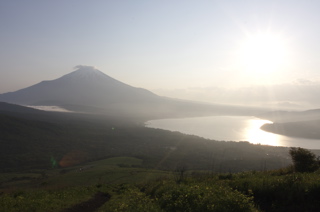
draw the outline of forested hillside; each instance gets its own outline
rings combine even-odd
[[[137,123],[108,119],[87,119],[83,117],[76,119],[68,119],[50,122],[41,120],[32,120],[28,118],[22,118],[5,115],[0,115],[0,168],[1,172],[35,168],[52,168],[52,160],[56,161],[55,167],[61,165],[62,158],[69,158],[68,166],[94,160],[117,156],[133,156],[143,160],[143,167],[172,170],[182,166],[188,169],[209,170],[216,172],[235,172],[247,170],[263,170],[283,167],[289,164],[288,149],[284,147],[276,147],[251,144],[247,142],[234,142],[216,141],[164,130],[146,128],[141,123]]]

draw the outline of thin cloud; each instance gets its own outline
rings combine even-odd
[[[302,109],[308,109],[320,107],[320,100],[318,97],[320,93],[320,82],[316,82],[308,80],[298,80],[291,83],[274,85],[255,85],[238,88],[208,87],[196,87],[184,89],[166,90],[165,89],[153,90],[156,93],[160,95],[176,98],[181,98],[191,100],[215,103],[223,103],[230,104],[259,106],[283,109],[298,109],[299,107]]]
[[[81,69],[82,70],[99,70],[94,66],[80,65],[78,65],[73,68],[79,70]]]

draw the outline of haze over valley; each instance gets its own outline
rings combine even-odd
[[[213,104],[197,102],[180,99],[176,99],[159,96],[145,89],[133,87],[110,77],[91,66],[80,66],[75,66],[76,70],[55,80],[44,81],[23,89],[13,92],[5,93],[0,95],[0,101],[29,106],[55,106],[71,111],[83,113],[108,114],[123,116],[139,116],[147,118],[160,118],[194,116],[231,114],[238,115],[252,115],[266,110],[252,107]]]
[[[79,65],[75,67],[76,70],[57,79],[44,81],[20,90],[13,92],[5,93],[0,95],[0,101],[13,104],[17,104],[43,110],[56,111],[78,114],[117,118],[122,119],[134,120],[142,124],[145,121],[154,119],[217,116],[222,118],[214,118],[221,121],[207,122],[205,118],[199,120],[191,119],[190,126],[181,123],[177,126],[185,126],[182,128],[171,126],[170,121],[164,125],[153,124],[157,122],[155,121],[151,122],[152,124],[147,123],[147,126],[194,134],[216,140],[239,141],[248,141],[255,143],[279,146],[297,146],[318,149],[319,145],[317,143],[320,138],[319,131],[320,110],[296,111],[271,111],[270,108],[260,108],[254,107],[205,103],[159,96],[145,89],[133,87],[110,77],[92,66],[87,66]],[[253,116],[266,119],[268,121],[254,122]],[[311,139],[316,139],[316,142],[301,139],[297,141],[293,137]],[[272,136],[272,133],[289,136],[291,138]],[[191,127],[199,130],[192,131],[186,130]],[[269,134],[260,132],[260,129],[270,132]],[[181,119],[182,122],[188,123],[187,119]],[[237,120],[242,120],[240,126]],[[235,116],[235,118],[230,118],[230,116]],[[238,133],[233,135],[234,132]]]

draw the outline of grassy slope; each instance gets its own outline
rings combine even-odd
[[[84,165],[89,168],[79,173],[75,167],[60,175],[58,171],[49,173],[48,177],[38,181],[38,185],[34,184],[33,188],[20,187],[13,190],[3,190],[0,196],[0,211],[59,211],[89,200],[99,191],[111,195],[111,199],[100,207],[97,211],[294,211],[319,211],[320,207],[319,197],[320,191],[320,177],[319,172],[313,173],[292,173],[286,169],[263,172],[242,172],[235,174],[207,174],[200,172],[185,173],[184,177],[180,178],[178,173],[161,172],[154,170],[148,170],[144,173],[138,173],[144,170],[128,166],[137,165],[142,161],[135,158],[114,158]],[[112,182],[113,176],[107,173],[112,169],[118,180]],[[146,173],[153,174],[153,178],[148,178]],[[48,182],[43,185],[39,182]],[[125,165],[129,167],[119,167]]]
[[[70,186],[75,186],[84,185],[88,186],[98,184],[132,183],[144,182],[164,176],[168,176],[172,174],[169,172],[157,170],[140,168],[143,160],[131,157],[116,157],[83,164],[66,168],[58,168],[47,170],[31,170],[24,172],[18,172],[4,173],[0,175],[0,191],[7,191],[19,189],[52,189]]]

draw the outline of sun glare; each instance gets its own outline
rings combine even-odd
[[[254,119],[249,120],[248,125],[248,126],[245,131],[245,134],[249,142],[254,143],[258,144],[259,143],[265,145],[279,146],[280,145],[279,140],[279,136],[276,134],[271,133],[264,131],[260,129],[261,126],[268,123],[272,123],[271,121],[259,119],[258,118]]]
[[[257,74],[261,76],[265,75],[269,75],[279,70],[284,63],[286,54],[285,43],[281,37],[274,34],[268,33],[259,33],[248,36],[246,40],[242,43],[240,53],[240,57],[241,63],[245,70],[248,74],[257,75]]]

